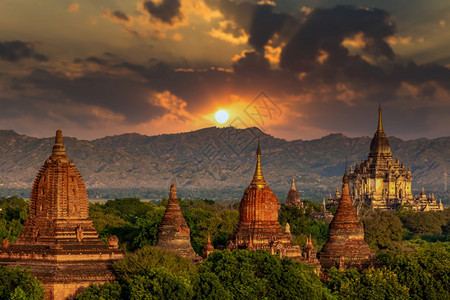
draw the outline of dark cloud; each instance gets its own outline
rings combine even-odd
[[[112,11],[112,16],[113,16],[118,19],[121,20],[128,22],[130,19],[127,14],[124,13],[124,12],[117,10],[113,12]]]
[[[130,124],[137,124],[148,121],[167,112],[165,109],[152,103],[150,100],[155,91],[148,84],[138,80],[132,76],[114,75],[107,72],[89,72],[81,76],[74,79],[68,77],[63,74],[54,74],[38,68],[27,77],[16,81],[16,89],[22,89],[26,87],[42,91],[51,91],[54,96],[53,98],[46,94],[48,98],[47,102],[55,101],[57,103],[67,100],[73,103],[78,103],[96,106],[124,116],[125,118],[124,122]]]
[[[212,7],[220,10],[225,16],[227,18],[232,20],[242,28],[249,34],[249,43],[253,48],[259,52],[263,52],[265,44],[273,37],[275,33],[280,33],[283,37],[298,26],[298,20],[289,14],[278,12],[274,12],[274,8],[272,5],[264,4],[255,4],[247,2],[242,2],[238,3],[230,0],[221,0],[217,1],[211,0],[207,0],[206,3]]]
[[[155,3],[152,1],[148,1],[144,2],[144,9],[154,17],[164,22],[173,25],[177,20],[181,20],[183,17],[180,10],[181,6],[180,0],[164,0],[160,3]]]
[[[234,71],[238,74],[244,76],[248,76],[249,78],[254,77],[258,77],[264,74],[267,74],[270,70],[270,64],[268,60],[264,56],[258,52],[245,52],[244,56],[239,59],[233,66]]]
[[[385,40],[387,37],[392,36],[395,32],[395,27],[391,21],[389,15],[386,11],[379,9],[374,9],[358,8],[351,6],[338,6],[331,9],[317,9],[310,13],[298,31],[284,48],[281,55],[280,67],[289,69],[300,72],[309,72],[323,64],[317,60],[323,50],[328,56],[327,63],[340,67],[345,67],[346,64],[355,62],[361,65],[362,61],[348,61],[352,59],[347,48],[342,43],[345,38],[351,38],[358,34],[362,34],[364,44],[361,49],[364,53],[369,54],[377,58],[381,56],[390,59],[394,59],[394,52]]]
[[[46,56],[35,51],[35,47],[33,43],[25,42],[17,40],[15,41],[8,41],[0,42],[0,59],[12,62],[16,62],[22,59],[33,59],[39,61],[48,61],[48,58]]]

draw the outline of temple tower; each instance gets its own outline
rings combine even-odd
[[[123,257],[123,252],[118,249],[118,237],[109,237],[109,246],[104,245],[99,238],[88,213],[88,200],[85,186],[81,176],[73,162],[67,157],[63,141],[62,130],[57,130],[52,154],[44,163],[37,175],[31,192],[29,216],[16,243],[10,244],[4,242],[0,248],[0,264],[11,266],[29,267],[32,274],[42,281],[46,289],[47,299],[62,299],[71,298],[85,287],[91,284],[99,284],[115,279],[112,270],[112,262]]]
[[[277,197],[272,191],[266,182],[263,175],[261,167],[261,150],[258,142],[256,154],[257,158],[255,171],[253,179],[248,187],[245,191],[239,206],[240,218],[236,231],[228,237],[228,244],[227,248],[231,250],[242,249],[267,250],[282,257],[297,257],[301,258],[301,249],[297,246],[291,245],[291,237],[289,231],[284,233],[278,220],[278,212],[280,205]]]
[[[205,259],[207,258],[209,254],[213,252],[215,250],[214,247],[211,242],[210,236],[208,233],[207,242],[202,251],[203,257]]]
[[[289,190],[286,201],[286,206],[294,206],[300,209],[303,209],[303,203],[300,198],[299,193],[296,188],[294,179],[293,177],[292,182],[291,189]]]
[[[414,210],[419,211],[423,210],[427,207],[431,210],[439,210],[439,204],[431,199],[425,203],[413,198],[411,187],[412,176],[410,168],[406,169],[403,163],[398,160],[393,159],[389,141],[383,129],[382,114],[381,104],[378,110],[378,122],[376,131],[370,145],[370,151],[366,160],[361,160],[360,164],[356,163],[354,170],[350,169],[349,179],[350,181],[350,194],[355,203],[359,208],[364,202],[374,209],[389,210],[396,210],[402,205],[410,205]]]
[[[161,249],[174,252],[186,258],[192,259],[197,261],[202,259],[194,251],[190,242],[190,230],[182,214],[180,206],[177,198],[176,187],[174,183],[170,187],[170,191],[169,200],[161,223],[158,228],[158,241],[156,246]]]
[[[329,228],[329,235],[328,240],[323,247],[319,255],[319,259],[323,269],[327,269],[334,267],[341,269],[347,269],[354,268],[361,269],[365,268],[373,263],[374,254],[364,240],[364,231],[363,226],[359,219],[351,201],[349,193],[349,180],[346,169],[343,178],[342,196],[335,214]]]

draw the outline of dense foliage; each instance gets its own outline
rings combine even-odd
[[[409,299],[409,290],[407,286],[401,284],[398,279],[396,273],[384,267],[380,269],[376,269],[370,268],[360,273],[355,270],[343,271],[338,271],[334,268],[331,269],[329,273],[330,278],[327,283],[328,286],[332,293],[340,299]]]
[[[354,270],[344,271],[330,270],[327,284],[321,283],[317,275],[308,267],[302,263],[280,258],[263,251],[214,251],[203,264],[197,266],[173,253],[162,251],[152,247],[157,241],[157,229],[162,219],[167,201],[166,197],[158,204],[144,202],[134,198],[108,200],[105,204],[90,204],[90,215],[103,241],[112,235],[117,235],[122,248],[128,251],[125,258],[114,265],[117,281],[87,288],[77,299],[251,299],[263,298],[304,299],[438,299],[450,298],[450,255],[449,230],[450,208],[440,212],[429,212],[419,213],[410,211],[406,208],[394,213],[376,211],[364,213],[365,240],[378,256],[381,266],[377,269],[368,269],[360,273]],[[235,230],[239,217],[237,206],[206,200],[179,200],[182,212],[191,231],[191,244],[199,255],[209,234],[216,249],[225,247],[227,236]],[[314,244],[319,251],[328,236],[328,224],[315,218],[321,207],[312,203],[304,203],[308,205],[304,211],[294,207],[281,206],[279,220],[283,227],[289,222],[293,243],[303,246],[308,235],[312,235]],[[25,271],[2,268],[0,272],[0,299],[39,299],[42,295],[42,285]],[[28,203],[19,197],[0,198],[0,242],[4,237],[15,242],[28,215]]]
[[[15,242],[19,235],[28,216],[28,203],[21,198],[15,197],[8,198],[0,198],[0,242],[6,237],[11,242]]]
[[[25,299],[34,300],[43,299],[45,294],[44,292],[44,288],[40,282],[35,277],[31,276],[29,270],[23,270],[17,267],[13,269],[0,265],[0,299]]]
[[[399,251],[402,247],[402,238],[403,232],[402,223],[399,217],[391,213],[379,211],[375,211],[363,219],[365,235],[365,240],[371,249],[376,252],[385,251]]]
[[[397,274],[399,282],[409,288],[411,299],[450,299],[450,248],[439,242],[429,244],[425,242],[421,245],[417,246],[417,251],[411,254],[399,253],[389,253],[380,257],[388,268]]]
[[[286,223],[289,223],[293,243],[301,246],[305,245],[307,237],[311,234],[317,250],[320,250],[327,240],[328,234],[328,225],[323,221],[317,220],[313,214],[321,210],[321,206],[308,202],[305,212],[297,207],[285,206],[283,205],[280,210],[279,217],[279,221],[284,227]]]
[[[207,261],[200,265],[198,274],[200,279],[201,286],[218,286],[220,290],[224,290],[235,299],[326,299],[331,298],[329,293],[325,288],[318,277],[311,268],[301,263],[271,255],[265,251],[253,251],[239,250],[231,252],[227,250],[223,251],[215,251],[209,256]],[[208,295],[205,290],[197,296],[202,297]]]

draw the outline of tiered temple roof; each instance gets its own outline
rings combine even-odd
[[[63,299],[71,297],[90,284],[98,284],[115,279],[112,270],[112,262],[123,257],[123,252],[118,249],[118,237],[109,237],[109,247],[101,242],[88,214],[88,200],[85,186],[81,176],[75,165],[67,156],[63,143],[62,130],[57,130],[52,154],[46,161],[36,176],[31,193],[29,217],[16,243],[3,242],[0,248],[0,264],[11,266],[29,267],[32,274],[42,281],[46,289],[47,299]]]
[[[374,255],[367,244],[364,240],[364,231],[363,226],[358,217],[350,198],[349,191],[347,170],[346,169],[343,179],[342,196],[338,208],[330,225],[328,240],[323,247],[319,255],[319,259],[323,269],[327,269],[334,267],[341,269],[357,268],[362,269],[372,264]]]
[[[396,210],[402,205],[406,205],[411,206],[413,210],[420,211],[427,210],[440,210],[442,209],[436,200],[431,197],[425,201],[413,198],[411,187],[412,176],[410,168],[406,169],[404,164],[397,159],[393,160],[389,141],[383,129],[382,114],[381,105],[378,114],[378,123],[376,131],[370,145],[370,151],[366,160],[361,160],[360,164],[356,163],[354,170],[351,167],[349,176],[350,182],[350,194],[356,203],[358,207],[365,203],[376,209],[389,210]]]
[[[169,200],[161,223],[158,228],[158,238],[157,247],[165,250],[174,252],[186,258],[192,259],[199,262],[202,258],[195,253],[190,242],[190,230],[182,214],[180,206],[177,197],[176,188],[173,183],[170,187],[170,191]]]

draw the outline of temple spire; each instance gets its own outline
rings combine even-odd
[[[55,140],[55,144],[53,148],[52,154],[55,155],[66,155],[66,151],[64,146],[63,143],[63,139],[62,130],[57,130],[56,133]]]
[[[260,188],[264,188],[266,185],[266,183],[264,177],[262,173],[261,162],[261,154],[260,143],[258,139],[258,144],[256,153],[257,157],[257,162],[256,166],[255,171],[251,185],[255,185]]]
[[[382,108],[380,103],[378,110],[378,124],[377,131],[381,132],[383,131],[382,118]]]
[[[170,200],[174,201],[172,200],[177,200],[177,193],[175,184],[172,183],[170,187],[170,189],[169,202]]]
[[[296,190],[295,183],[295,181],[293,177],[292,182],[291,190]]]
[[[346,185],[347,187],[347,193],[348,191],[348,187],[349,179],[347,171],[347,167],[345,168],[345,172],[342,180],[343,184],[343,190]]]

